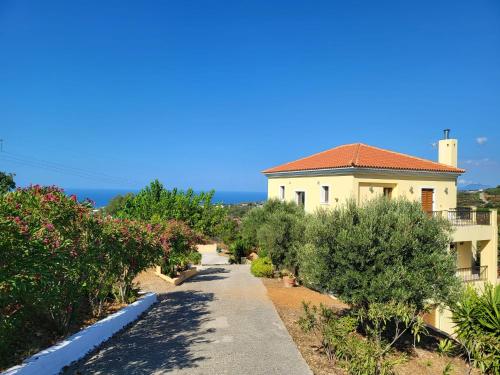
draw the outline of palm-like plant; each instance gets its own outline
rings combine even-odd
[[[452,309],[452,320],[455,325],[455,332],[459,340],[470,355],[473,363],[476,367],[480,368],[482,372],[496,374],[500,373],[500,285],[493,286],[490,283],[486,284],[482,293],[470,286],[465,290],[460,300]]]

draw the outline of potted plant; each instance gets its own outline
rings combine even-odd
[[[296,278],[294,274],[293,273],[288,271],[284,271],[282,274],[282,276],[283,282],[285,287],[289,288],[294,287],[296,282]]]

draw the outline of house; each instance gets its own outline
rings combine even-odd
[[[318,208],[335,208],[349,199],[353,199],[360,204],[372,198],[383,195],[390,199],[400,197],[421,202],[422,209],[432,215],[440,215],[451,221],[454,229],[450,246],[457,253],[457,275],[465,282],[479,287],[487,280],[493,283],[497,283],[497,263],[498,231],[496,210],[478,211],[473,207],[461,208],[457,207],[457,178],[466,171],[457,167],[458,141],[449,137],[449,128],[438,145],[438,162],[428,160],[359,143],[340,146],[262,171],[268,178],[268,198],[275,198],[285,201],[292,201],[304,207],[306,212],[313,212]],[[426,320],[437,328],[450,333],[452,329],[448,310],[436,310],[426,316]]]

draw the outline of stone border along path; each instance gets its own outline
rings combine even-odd
[[[312,374],[298,350],[272,304],[261,281],[250,274],[248,265],[204,267],[198,275],[159,297],[160,302],[135,324],[106,343],[100,350],[67,369],[64,374],[186,374],[286,374],[293,375]]]

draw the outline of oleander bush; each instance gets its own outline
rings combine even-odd
[[[253,275],[257,277],[265,277],[269,278],[273,277],[274,270],[273,269],[273,265],[271,259],[267,257],[261,257],[252,261],[250,270]]]
[[[0,368],[12,361],[15,351],[25,344],[34,327],[49,326],[55,336],[64,334],[75,320],[77,312],[84,306],[89,306],[93,316],[98,317],[102,314],[103,306],[109,301],[128,302],[135,297],[132,281],[139,272],[160,262],[168,262],[169,254],[188,243],[195,243],[194,234],[184,223],[170,222],[163,224],[148,224],[133,220],[112,218],[93,213],[91,205],[78,203],[75,196],[67,197],[62,190],[55,187],[33,186],[0,195]]]
[[[165,230],[168,246],[168,251],[161,261],[160,264],[163,273],[173,278],[179,275],[179,273],[188,269],[190,265],[199,264],[201,261],[201,254],[197,252],[195,245],[201,240],[184,222],[173,220],[167,222]]]

